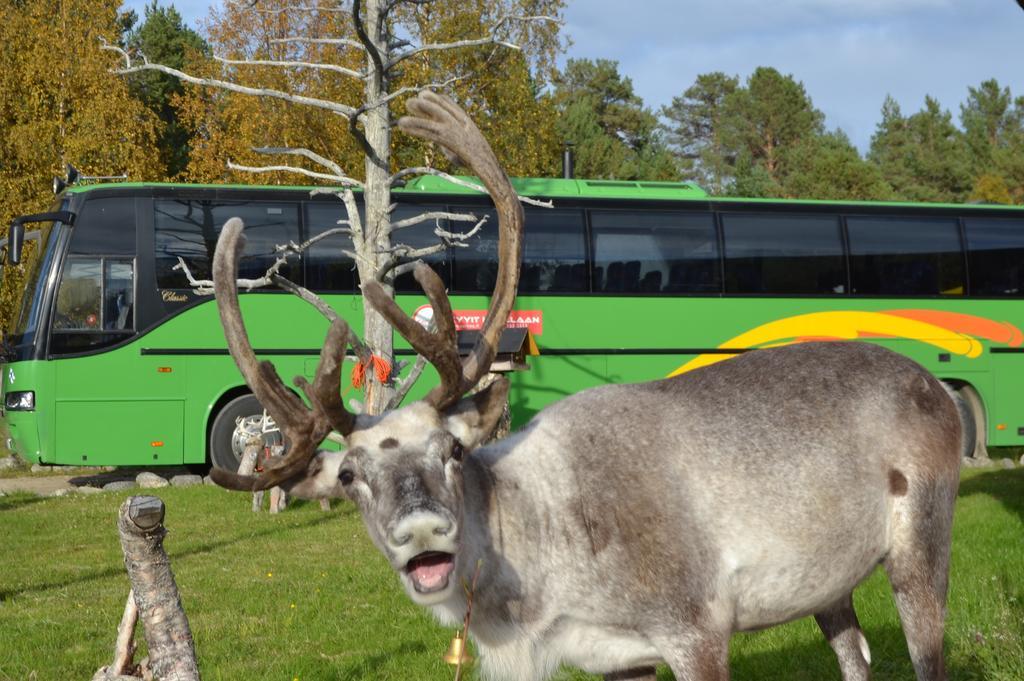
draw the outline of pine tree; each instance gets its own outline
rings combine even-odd
[[[884,178],[893,188],[898,198],[913,201],[959,202],[966,199],[971,187],[971,176],[967,151],[963,133],[953,124],[950,112],[942,110],[935,98],[926,97],[925,108],[909,117],[903,117],[898,106],[891,98],[887,98],[882,111],[882,118],[872,139],[869,157],[880,169]]]
[[[983,81],[977,88],[969,87],[967,100],[961,107],[961,121],[968,150],[971,172],[975,179],[971,194],[972,199],[1002,202],[1024,202],[1024,97],[1014,98],[1009,88],[1002,88],[995,79]]]
[[[784,182],[786,152],[803,141],[823,133],[823,114],[814,107],[802,84],[789,75],[783,75],[771,67],[758,67],[748,79],[746,85],[727,96],[724,101],[724,137],[725,145],[749,156],[751,165],[762,168],[775,183],[781,186]]]
[[[131,29],[126,36],[125,45],[129,50],[139,51],[148,58],[178,69],[182,69],[189,54],[204,54],[209,52],[209,48],[199,34],[184,25],[182,18],[174,6],[160,7],[157,0],[152,0],[151,4],[145,7],[145,17],[142,24]],[[159,117],[163,124],[159,144],[165,177],[171,178],[180,174],[188,164],[189,152],[189,133],[179,122],[174,100],[184,92],[184,87],[179,80],[163,73],[149,72],[134,75],[129,81],[129,91]]]
[[[732,167],[736,161],[735,150],[727,147],[723,135],[725,100],[739,88],[739,78],[719,72],[698,75],[694,84],[679,96],[674,97],[670,105],[662,108],[662,114],[669,122],[667,140],[681,160],[685,174],[713,193],[721,193],[732,178]]]
[[[885,181],[879,168],[863,159],[845,134],[839,130],[809,138],[796,145],[788,154],[787,164],[790,168],[785,180],[784,195],[790,198],[833,200],[886,200],[894,198],[893,190]]]
[[[573,143],[576,155],[576,171],[579,176],[613,179],[673,180],[678,178],[678,169],[661,135],[656,117],[635,93],[630,79],[620,75],[617,62],[607,60],[569,59],[565,68],[555,79],[553,98],[558,114],[557,130],[560,138]]]

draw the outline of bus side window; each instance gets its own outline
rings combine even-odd
[[[721,293],[718,243],[712,214],[703,212],[592,210],[591,215],[594,259],[593,288],[595,292],[640,293]]]
[[[1024,220],[989,218],[966,218],[965,223],[967,240],[971,295],[981,296],[1000,296],[1019,297],[1024,295]]]
[[[350,234],[342,232],[324,237],[309,247],[304,256],[306,287],[316,292],[333,293],[352,293],[356,290],[357,274],[354,260],[343,252],[354,250]],[[348,228],[347,224],[348,216],[344,206],[339,200],[310,202],[306,204],[306,239],[311,239],[330,230]]]
[[[847,221],[849,239],[852,292],[856,294],[895,295],[944,295],[961,296],[965,293],[963,263],[958,224],[955,219],[939,218],[888,217],[849,217]]]
[[[525,219],[523,253],[518,292],[523,293],[570,293],[587,291],[585,240],[583,214],[581,210],[553,209],[524,206]],[[494,288],[497,271],[497,217],[492,209],[477,207],[469,208],[452,206],[452,210],[458,212],[469,211],[488,218],[479,234],[468,241],[470,247],[453,249],[454,269],[454,289],[459,292],[489,294]]]
[[[746,294],[846,294],[846,272],[838,215],[784,215],[774,214],[728,213],[722,215],[725,250],[725,289],[727,293]]]
[[[157,287],[161,289],[189,289],[190,285],[184,272],[175,268],[180,259],[185,263],[196,280],[210,280],[212,257],[221,228],[228,219],[239,216],[245,224],[246,245],[239,267],[239,278],[260,278],[277,258],[276,246],[292,241],[299,243],[299,203],[282,201],[224,201],[173,199],[158,199],[154,201],[155,257]],[[299,258],[292,258],[279,272],[284,276],[302,285]]]

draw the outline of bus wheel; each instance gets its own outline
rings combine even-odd
[[[226,404],[215,417],[211,428],[209,442],[209,455],[211,464],[232,471],[238,470],[247,437],[245,427],[257,427],[263,415],[263,408],[257,399],[250,393],[235,398]],[[276,445],[282,442],[281,432],[273,432],[264,435],[264,443],[268,446]]]
[[[987,445],[987,420],[983,403],[981,397],[972,386],[966,384],[955,387],[956,400],[964,430],[964,442],[961,456],[982,459],[988,458]]]

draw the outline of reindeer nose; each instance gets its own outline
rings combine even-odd
[[[433,537],[443,537],[449,535],[453,529],[453,523],[448,519],[436,513],[421,511],[406,516],[390,529],[388,538],[391,544],[397,547],[404,546],[414,541],[428,547]]]

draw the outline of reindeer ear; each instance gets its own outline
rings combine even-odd
[[[445,428],[460,441],[466,450],[472,450],[487,440],[493,432],[504,410],[510,386],[508,378],[500,377],[484,389],[459,401],[445,413]]]

